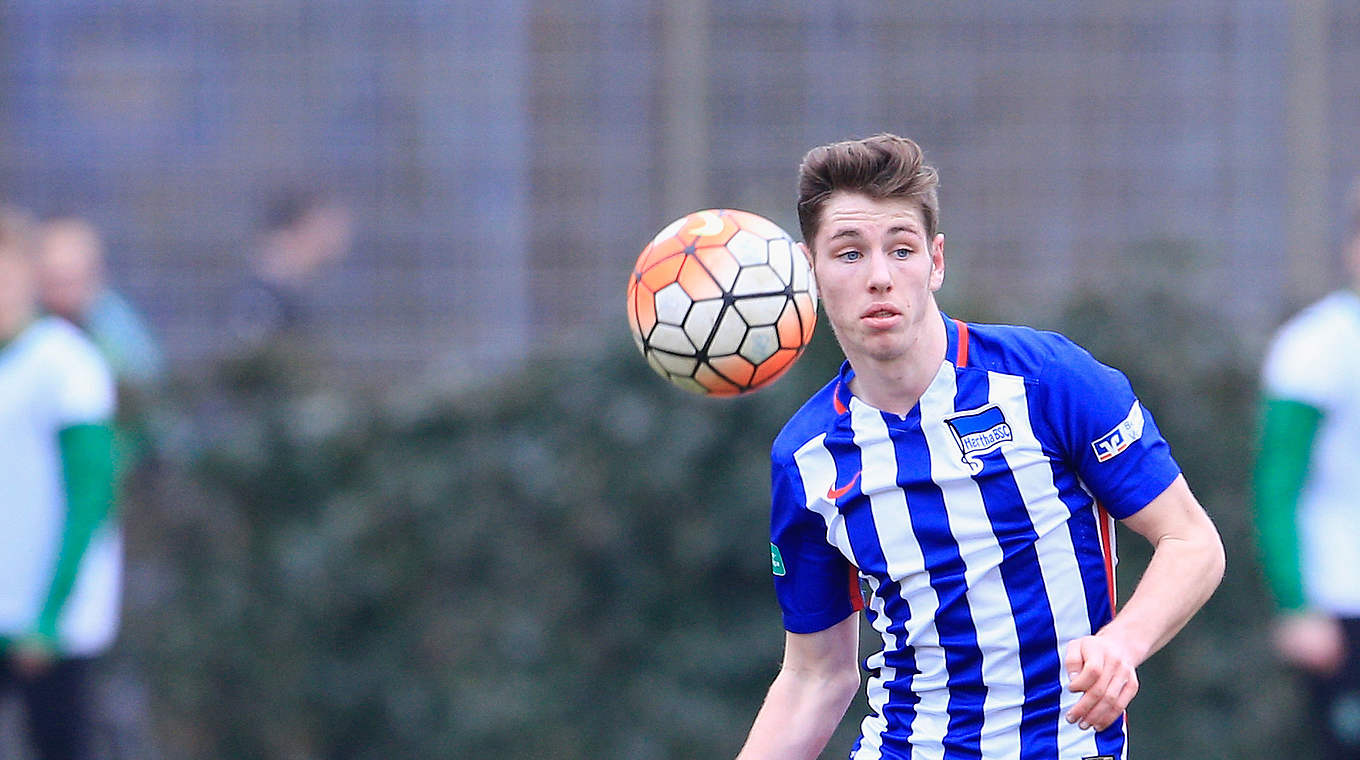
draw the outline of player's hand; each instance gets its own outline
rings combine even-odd
[[[1283,616],[1275,624],[1273,634],[1274,646],[1282,658],[1289,663],[1323,677],[1334,675],[1340,670],[1347,656],[1347,649],[1344,632],[1338,620],[1330,616],[1314,612],[1299,612]]]
[[[9,656],[12,668],[21,678],[32,680],[40,677],[45,674],[55,661],[55,650],[51,643],[44,638],[37,636],[26,636],[15,640],[10,647]]]
[[[1120,717],[1138,690],[1138,683],[1132,655],[1114,639],[1093,635],[1073,640],[1066,649],[1065,664],[1069,677],[1069,690],[1084,694],[1066,716],[1069,723],[1077,723],[1083,728],[1104,729]]]

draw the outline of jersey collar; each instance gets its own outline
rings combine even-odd
[[[968,366],[969,342],[969,329],[967,323],[949,317],[940,311],[947,337],[946,361],[952,362],[958,369]],[[849,385],[855,374],[848,360],[842,362],[833,394],[833,406],[838,415],[848,414],[852,395]]]

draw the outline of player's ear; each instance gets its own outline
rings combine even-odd
[[[807,261],[810,267],[814,266],[814,258],[809,248],[805,243],[801,242],[797,244]]]
[[[930,279],[930,283],[932,291],[939,289],[943,284],[945,272],[945,260],[944,256],[945,238],[944,233],[937,233],[930,246],[930,253],[932,269]]]

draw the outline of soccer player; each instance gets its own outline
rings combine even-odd
[[[926,758],[1053,760],[1125,757],[1124,710],[1139,688],[1135,669],[1176,634],[1219,584],[1225,560],[1219,534],[1189,489],[1148,411],[1141,406],[1124,377],[1060,335],[1020,327],[962,323],[943,314],[935,302],[945,274],[944,236],[938,232],[937,174],[911,139],[883,135],[814,148],[801,162],[798,206],[800,225],[827,316],[847,360],[836,376],[792,417],[773,444],[771,548],[786,637],[784,660],[741,752],[740,760],[814,758],[821,752],[859,686],[858,645],[861,580],[868,586],[866,614],[883,645],[867,662],[869,711],[850,756],[856,760]],[[1151,560],[1126,606],[1115,615],[1113,519],[1121,520],[1156,546]]]
[[[1277,332],[1263,367],[1263,413],[1255,489],[1257,531],[1266,576],[1279,609],[1273,641],[1283,659],[1306,674],[1314,704],[1308,714],[1318,722],[1326,759],[1360,758],[1360,518],[1360,469],[1355,460],[1360,437],[1360,259],[1360,188],[1358,184],[1350,199],[1351,227],[1345,251],[1352,286],[1332,293],[1293,317]]]
[[[32,744],[42,760],[89,757],[87,691],[92,660],[110,644],[117,624],[121,562],[119,532],[110,511],[114,496],[113,432],[114,385],[111,373],[95,346],[75,327],[61,318],[38,316],[35,229],[26,213],[0,208],[0,522],[0,694],[18,693],[26,704]]]

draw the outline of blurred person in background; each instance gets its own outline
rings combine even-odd
[[[18,694],[25,704],[31,743],[42,760],[90,757],[90,704],[94,662],[112,644],[118,623],[121,579],[121,536],[113,510],[115,485],[112,421],[116,406],[113,375],[95,345],[70,322],[39,313],[36,225],[25,212],[0,208],[0,521],[0,694]]]
[[[101,350],[121,385],[139,388],[154,386],[164,375],[164,358],[158,343],[143,317],[128,300],[110,286],[102,237],[99,231],[89,220],[76,216],[60,216],[46,221],[41,227],[40,284],[41,306],[49,313],[65,318],[86,332]]]
[[[813,148],[799,170],[799,221],[826,315],[846,359],[838,375],[794,414],[772,445],[771,551],[775,587],[786,631],[784,660],[741,752],[741,760],[815,759],[833,733],[860,684],[859,611],[863,609],[883,644],[866,662],[869,707],[851,758],[947,757],[1115,760],[1126,757],[1124,710],[1139,690],[1136,669],[1174,636],[1209,597],[1222,577],[1225,555],[1216,528],[1191,492],[1163,437],[1124,376],[1060,335],[1020,327],[962,322],[941,313],[934,296],[945,280],[944,235],[938,231],[937,174],[913,141],[890,134]],[[1124,608],[1115,612],[1113,525],[1115,518],[1154,544],[1153,556]]]
[[[81,329],[96,345],[114,373],[118,394],[117,447],[119,473],[129,473],[149,450],[151,408],[165,374],[165,361],[159,344],[144,318],[130,302],[110,286],[103,239],[99,231],[89,220],[73,215],[63,215],[46,220],[40,227],[39,287],[41,307],[48,313],[64,318]]]
[[[249,352],[266,348],[275,341],[296,339],[309,325],[311,317],[307,302],[307,290],[325,267],[347,255],[352,240],[352,222],[349,210],[335,198],[318,191],[288,187],[276,191],[265,204],[258,240],[249,262],[249,274],[229,296],[226,325],[240,351]]]
[[[1274,335],[1262,372],[1262,411],[1255,479],[1255,516],[1263,566],[1279,612],[1272,639],[1281,658],[1304,673],[1314,702],[1308,712],[1317,722],[1329,758],[1360,759],[1360,458],[1360,260],[1360,187],[1357,183],[1348,199],[1349,227],[1342,254],[1349,274],[1349,286],[1330,294],[1289,319]]]

